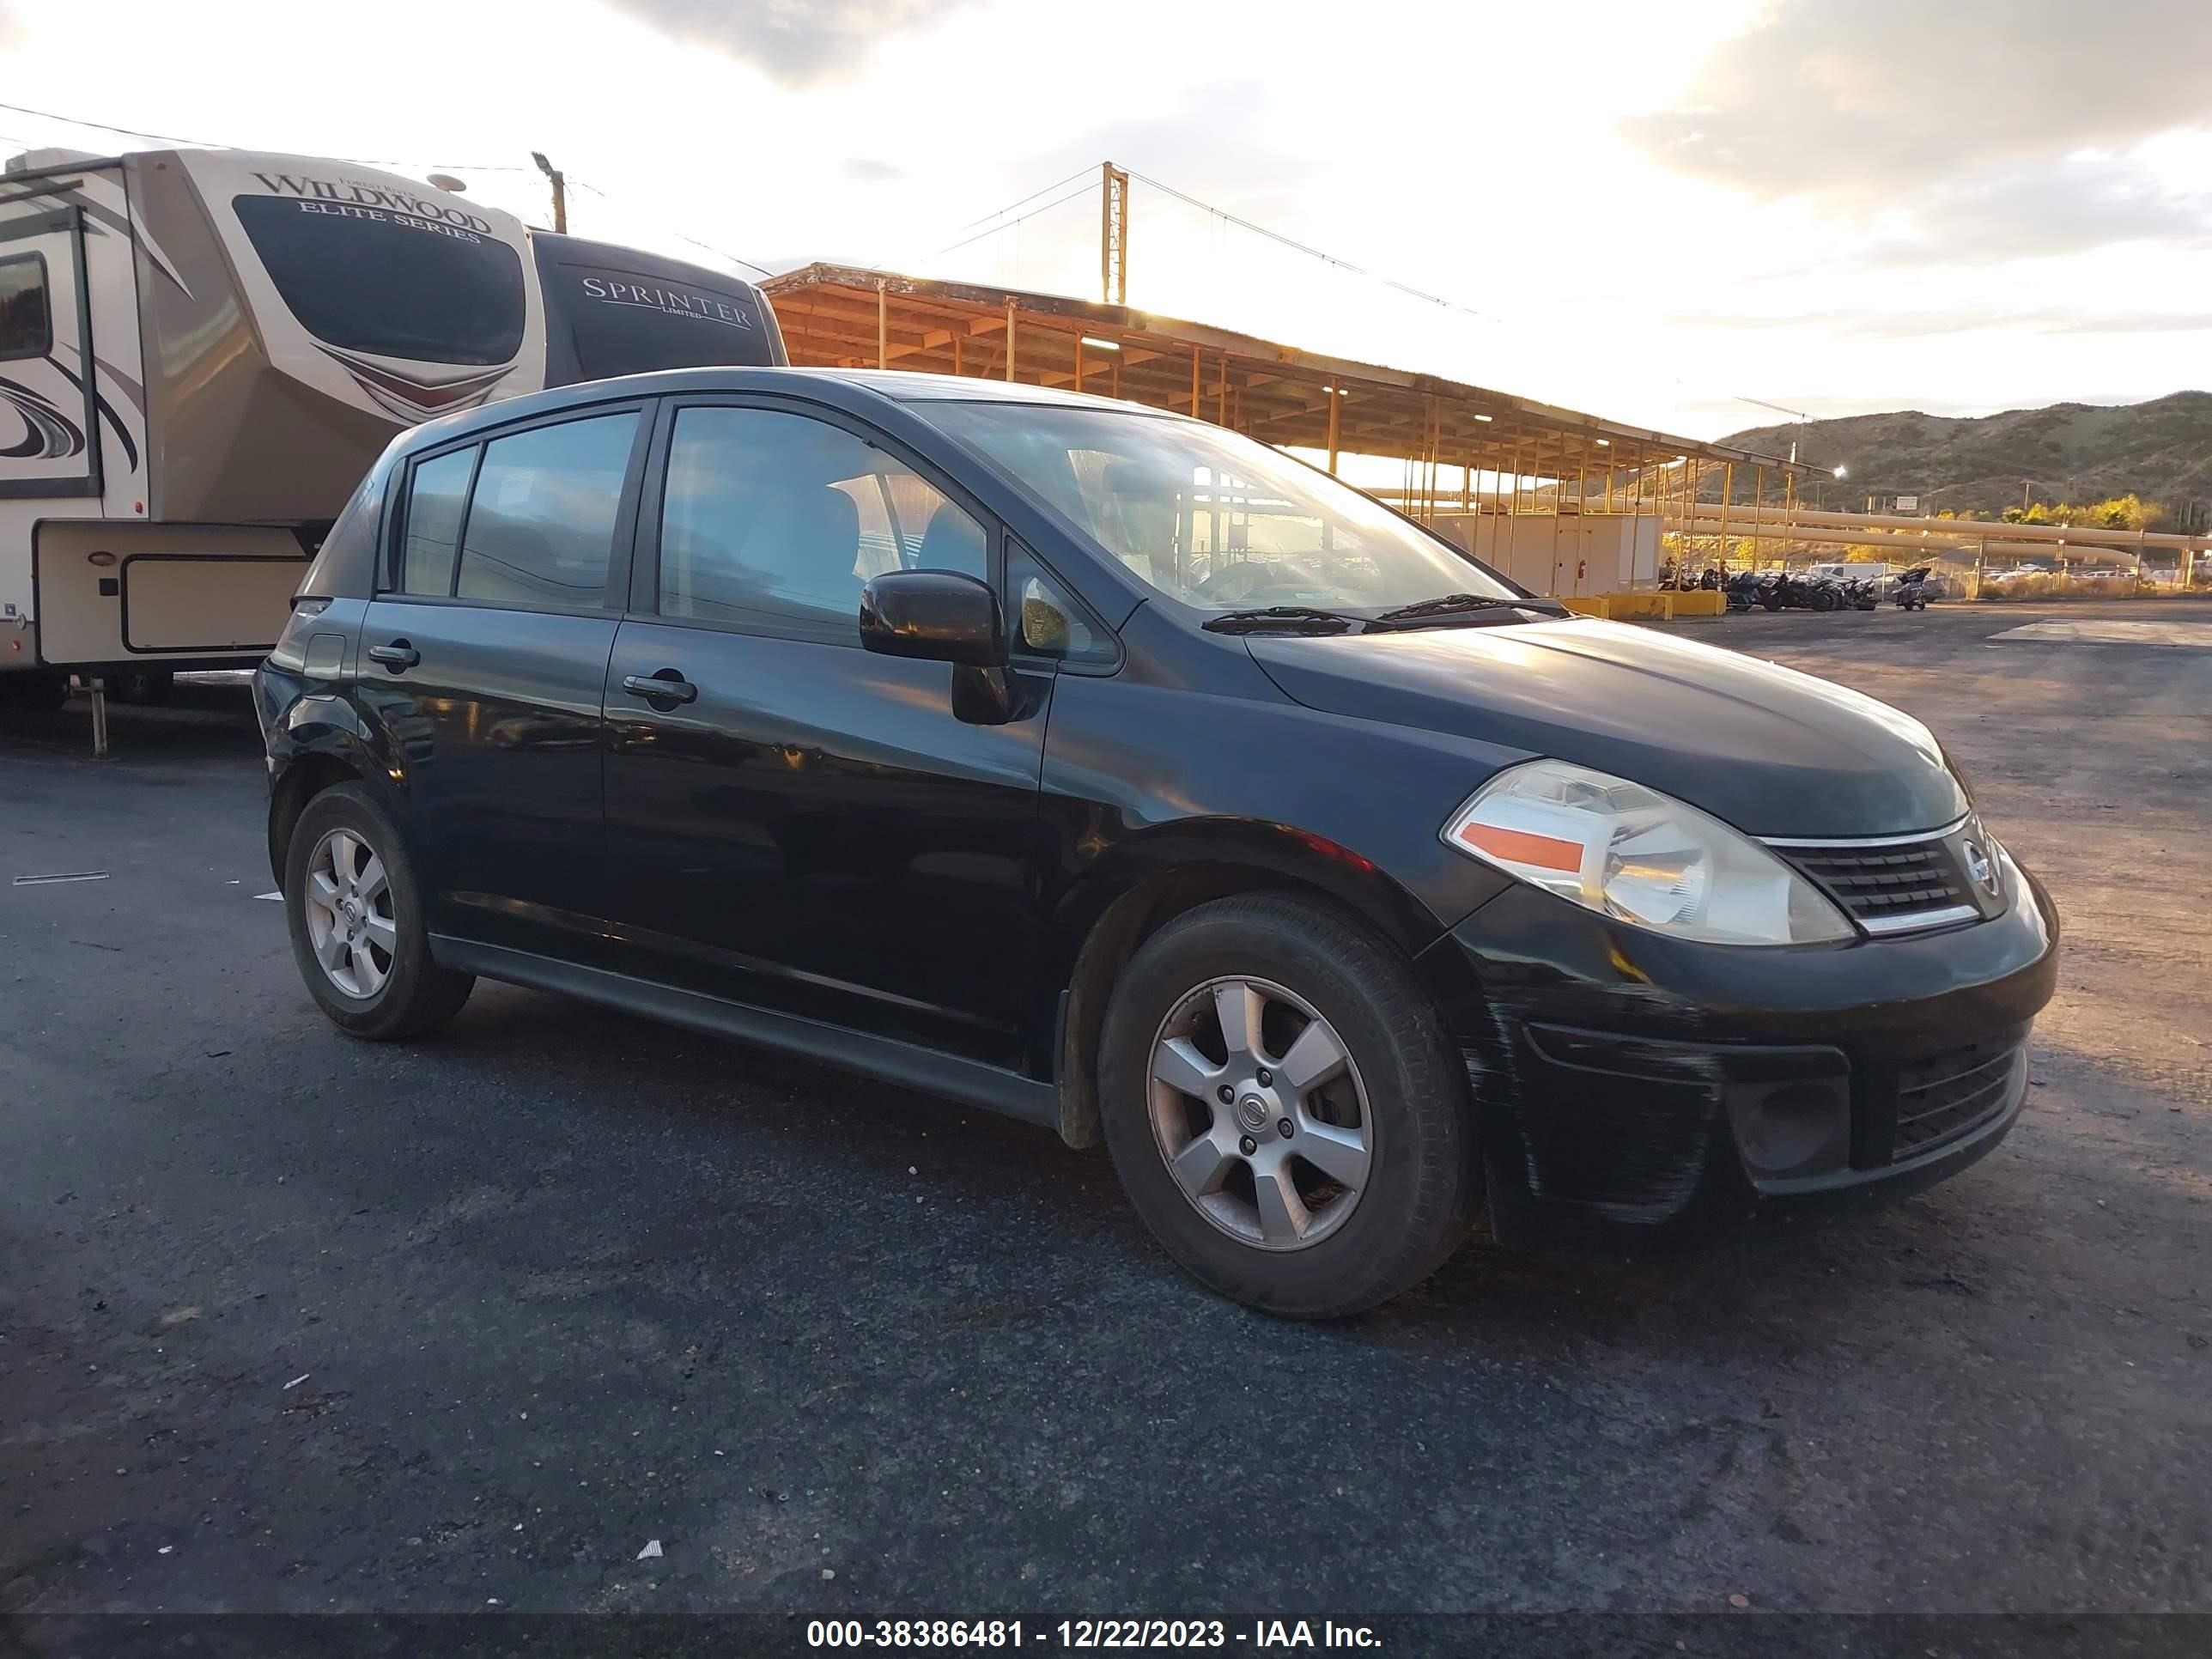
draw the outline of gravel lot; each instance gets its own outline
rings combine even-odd
[[[190,687],[182,708],[116,711],[114,760],[89,761],[82,706],[0,739],[0,875],[106,872],[106,880],[0,889],[0,1611],[640,1610],[1065,1617],[1123,1613],[1376,1615],[1471,1610],[1884,1611],[2212,1610],[2212,605],[2176,603],[1741,617],[1681,629],[1844,681],[1925,718],[1958,756],[1997,833],[2056,892],[2069,935],[2061,993],[2039,1028],[2030,1108],[2006,1147],[1963,1177],[1884,1216],[1652,1267],[1517,1257],[1477,1237],[1424,1291],[1341,1327],[1283,1325],[1210,1298],[1176,1273],[1124,1208],[1104,1158],[933,1099],[522,991],[486,985],[448,1034],[410,1048],[352,1043],[317,1016],[295,977],[262,846],[258,741],[236,687]],[[1996,640],[2030,622],[2150,618],[2202,630],[2197,647]]]

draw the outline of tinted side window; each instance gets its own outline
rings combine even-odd
[[[639,417],[633,411],[529,429],[486,445],[465,523],[456,594],[486,603],[596,610],[602,606],[611,543]]]
[[[896,568],[941,568],[989,580],[988,539],[983,526],[903,463],[842,428],[803,416],[760,409],[693,408],[679,412],[670,450],[659,553],[659,609],[662,615],[723,622],[857,647],[860,592],[867,578]]]
[[[31,253],[0,259],[0,359],[45,356],[52,346],[46,262],[41,254]]]
[[[439,457],[414,467],[398,589],[410,594],[441,596],[451,594],[461,520],[477,451],[472,447]]]

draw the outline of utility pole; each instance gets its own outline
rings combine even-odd
[[[567,224],[564,173],[552,166],[543,152],[532,151],[532,161],[550,182],[553,215],[553,229],[557,234],[567,234]]]
[[[1101,277],[1103,302],[1126,305],[1129,189],[1129,174],[1109,161],[1102,162]]]

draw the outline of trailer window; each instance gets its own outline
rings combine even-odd
[[[46,263],[42,255],[33,252],[0,259],[0,360],[46,356],[52,349],[52,331]]]
[[[284,304],[311,336],[331,347],[404,360],[460,365],[491,365],[512,361],[522,343],[526,308],[523,274],[516,251],[491,235],[391,210],[356,208],[342,212],[322,200],[241,195],[233,199],[234,210]]]
[[[609,268],[540,263],[550,333],[565,326],[575,353],[580,379],[598,379],[667,368],[721,365],[769,365],[775,361],[768,331],[759,325],[757,300],[748,293],[643,276]]]
[[[638,422],[634,411],[531,428],[486,446],[464,527],[457,595],[489,604],[597,610],[604,601],[611,547]]]

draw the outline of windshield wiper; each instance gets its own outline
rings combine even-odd
[[[1453,593],[1408,605],[1380,613],[1367,624],[1366,631],[1389,631],[1449,622],[1453,618],[1505,609],[1527,610],[1545,615],[1565,615],[1562,609],[1546,600],[1487,597],[1465,593]]]
[[[1381,622],[1407,620],[1493,608],[1511,604],[1510,599],[1480,596],[1463,592],[1449,594],[1402,606],[1379,613],[1373,620]]]
[[[1258,609],[1229,611],[1209,618],[1201,625],[1209,631],[1233,634],[1287,632],[1338,634],[1346,631],[1359,618],[1337,611],[1298,605],[1279,605]]]

